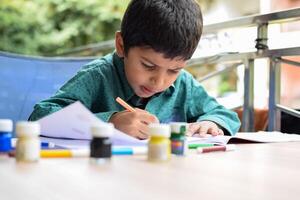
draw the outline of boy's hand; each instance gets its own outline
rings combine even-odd
[[[214,136],[219,135],[224,135],[224,134],[223,130],[219,128],[217,124],[211,121],[202,121],[200,122],[190,123],[189,126],[187,134],[188,136],[199,135],[200,137],[204,137],[207,135],[205,134],[210,134]]]
[[[144,110],[136,108],[135,111],[136,112],[124,111],[116,113],[110,118],[109,122],[113,123],[115,127],[121,131],[139,139],[146,139],[149,137],[148,132],[148,124],[153,123],[159,123],[159,120],[153,115]]]

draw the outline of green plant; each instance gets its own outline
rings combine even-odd
[[[129,0],[116,1],[104,0],[88,0],[84,1],[70,0],[34,0],[30,1],[26,0],[19,0],[15,1],[5,0],[1,0],[0,7],[0,50],[25,54],[48,55],[54,55],[69,49],[79,46],[111,39],[114,37],[114,32],[119,29],[120,22]]]

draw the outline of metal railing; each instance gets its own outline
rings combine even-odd
[[[236,63],[243,62],[244,66],[244,102],[243,106],[242,131],[254,131],[254,60],[260,58],[269,58],[270,62],[269,69],[270,67],[269,82],[269,100],[268,123],[268,131],[280,130],[280,113],[284,112],[300,118],[300,114],[297,110],[280,105],[280,64],[285,63],[297,66],[300,66],[300,63],[290,60],[284,59],[285,56],[296,56],[300,55],[300,47],[276,49],[269,50],[268,45],[268,25],[274,23],[283,23],[293,21],[300,21],[300,8],[293,9],[266,14],[249,16],[229,21],[204,26],[204,34],[213,33],[229,28],[256,26],[257,27],[256,46],[257,52],[219,54],[219,55],[196,59],[190,61],[188,65],[201,65],[216,63],[225,63],[232,62],[236,67]],[[206,76],[210,78],[225,72],[229,70],[223,69],[222,72],[214,72]],[[236,68],[231,66],[231,69]]]

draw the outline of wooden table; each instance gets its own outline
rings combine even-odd
[[[292,143],[254,144],[239,144],[236,151],[228,152],[215,152],[198,155],[193,152],[185,157],[172,157],[171,161],[166,163],[150,163],[146,161],[146,156],[115,156],[109,164],[98,166],[90,164],[89,158],[57,159],[42,159],[36,164],[17,163],[11,158],[0,158],[0,200],[21,199],[28,200],[39,199],[63,200],[116,199],[126,199],[130,200],[137,199],[196,199],[200,200],[215,199],[256,199],[290,199],[300,199],[300,142]]]

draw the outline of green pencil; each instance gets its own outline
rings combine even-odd
[[[189,149],[195,149],[199,147],[210,147],[215,145],[210,143],[209,143],[195,144],[197,143],[193,144],[190,144],[188,145]]]

